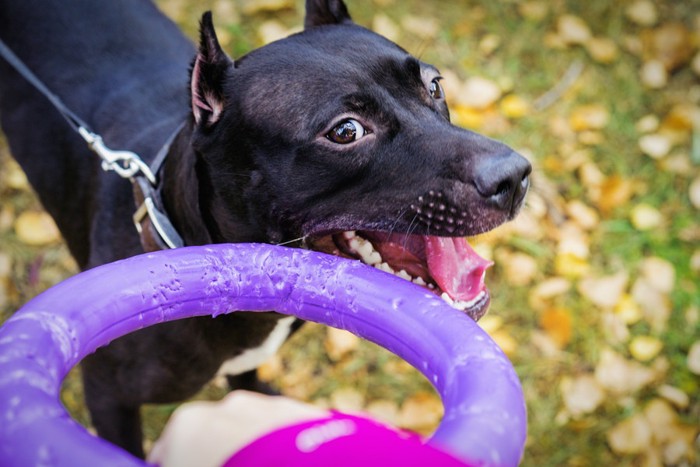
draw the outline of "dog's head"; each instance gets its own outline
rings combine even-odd
[[[482,277],[489,264],[472,251],[464,237],[485,232],[516,216],[528,187],[529,162],[504,145],[451,124],[438,69],[417,59],[387,39],[353,23],[342,0],[308,0],[304,31],[256,50],[234,62],[219,47],[209,14],[202,19],[200,49],[192,70],[191,92],[194,127],[192,141],[201,175],[200,199],[213,241],[258,241],[280,243],[302,239],[301,244],[326,252],[362,259],[427,287],[454,302],[476,320],[485,312],[489,299]]]

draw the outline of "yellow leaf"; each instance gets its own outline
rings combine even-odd
[[[665,399],[680,409],[686,409],[690,403],[690,399],[688,395],[682,390],[676,387],[664,384],[660,386],[657,390],[658,394]]]
[[[501,113],[506,117],[515,119],[525,117],[530,111],[530,103],[521,97],[513,94],[507,96],[501,101],[500,106]]]
[[[451,111],[451,113],[454,117],[456,124],[462,127],[472,129],[480,129],[483,125],[485,118],[483,113],[469,107],[457,105],[455,105]]]
[[[598,214],[595,210],[579,200],[574,200],[567,203],[566,208],[567,214],[581,227],[586,230],[591,230],[597,227],[599,223],[599,218]]]
[[[648,284],[658,291],[667,294],[673,291],[675,284],[675,269],[672,263],[664,259],[657,257],[650,257],[642,260],[640,264],[641,273],[646,279]]]
[[[630,214],[632,224],[637,230],[644,231],[654,229],[660,227],[664,220],[662,214],[654,207],[644,202],[633,207]]]
[[[443,405],[438,397],[428,393],[422,392],[411,397],[404,402],[399,413],[399,426],[403,428],[423,433],[432,431],[438,424],[443,414]]]
[[[629,344],[629,349],[631,354],[636,360],[644,362],[651,360],[659,354],[663,347],[663,343],[657,338],[649,336],[635,336]]]
[[[641,137],[638,144],[643,153],[654,159],[660,159],[668,155],[672,147],[672,142],[670,138],[663,134],[649,134]]]
[[[642,84],[651,89],[659,89],[664,87],[667,83],[669,78],[668,73],[662,62],[655,60],[649,60],[644,63],[640,71],[640,77]]]
[[[501,349],[504,353],[510,357],[514,356],[518,347],[517,341],[512,337],[512,335],[503,329],[500,329],[491,334],[492,338]]]
[[[593,412],[605,399],[605,393],[593,376],[588,374],[584,374],[573,378],[566,376],[562,378],[560,385],[560,389],[564,405],[568,413],[575,417]]]
[[[642,414],[636,414],[631,417],[619,423],[607,432],[607,441],[613,451],[618,454],[636,454],[644,452],[648,449],[652,439],[652,431],[648,421]]]
[[[689,189],[689,198],[692,204],[695,208],[700,210],[700,175],[691,182]]]
[[[483,110],[489,107],[495,103],[500,99],[502,92],[499,86],[493,81],[479,76],[475,76],[468,79],[463,85],[459,96],[457,97],[459,105],[479,110]]]
[[[634,0],[625,10],[625,15],[634,23],[641,26],[653,26],[658,21],[658,13],[655,4],[650,0]]]
[[[631,325],[639,321],[642,317],[642,313],[640,307],[630,294],[624,293],[620,297],[614,308],[614,312],[622,319],[625,324]]]
[[[590,266],[587,259],[573,253],[561,253],[556,255],[555,260],[555,270],[557,274],[569,278],[577,278],[587,275],[590,269]]]
[[[691,347],[688,354],[687,359],[687,365],[689,370],[696,375],[700,375],[700,341],[696,341]]]
[[[625,271],[621,271],[613,275],[595,278],[589,277],[581,280],[578,286],[578,290],[583,296],[596,305],[603,308],[613,308],[620,300],[627,286],[628,280],[628,276]]]
[[[664,331],[671,314],[672,308],[668,294],[661,292],[648,281],[647,277],[641,276],[636,279],[631,290],[631,294],[636,303],[638,303],[643,312],[644,319],[651,325],[654,332],[659,333]]]
[[[589,40],[592,36],[589,26],[579,17],[568,14],[560,16],[557,22],[557,31],[560,38],[567,44],[583,44]]]
[[[619,51],[617,46],[614,41],[608,38],[592,38],[584,44],[586,49],[592,58],[599,63],[608,64],[612,63],[619,57]]]
[[[618,175],[614,175],[609,177],[602,183],[601,188],[600,196],[597,202],[598,207],[605,217],[608,215],[616,208],[625,205],[631,199],[635,192],[634,183],[628,179],[625,179]]]
[[[538,271],[538,266],[536,260],[530,256],[523,253],[507,253],[503,259],[498,261],[503,266],[506,278],[509,284],[516,286],[522,286],[530,284],[534,279]]]
[[[482,318],[478,322],[478,324],[486,333],[491,334],[495,332],[503,326],[503,319],[500,315],[488,314]]]
[[[553,308],[544,311],[540,316],[540,325],[550,338],[561,348],[565,347],[570,342],[572,335],[572,320],[571,315],[568,310],[557,308]]]
[[[19,215],[15,222],[15,231],[19,240],[28,245],[35,246],[41,246],[60,241],[60,234],[52,218],[46,213],[42,211],[26,211]]]
[[[356,349],[359,344],[359,338],[353,334],[347,331],[330,327],[326,331],[326,338],[324,342],[324,346],[330,359],[334,361],[338,361]]]
[[[655,379],[656,375],[654,371],[634,361],[629,361],[624,358],[610,349],[604,349],[601,353],[601,358],[595,369],[595,376],[597,381],[607,390],[620,395],[633,393],[650,384]]]
[[[574,110],[569,119],[570,126],[576,131],[593,130],[598,130],[604,128],[609,123],[609,111],[601,104],[592,104],[579,107]]]

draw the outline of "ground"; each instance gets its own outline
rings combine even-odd
[[[529,434],[523,465],[693,465],[699,461],[700,393],[700,39],[700,3],[696,0],[562,1],[448,1],[347,0],[354,20],[392,38],[413,54],[440,67],[455,123],[503,140],[531,159],[535,168],[531,193],[520,219],[472,242],[497,264],[487,273],[494,303],[481,324],[509,355],[523,383],[529,414]],[[364,410],[393,423],[428,433],[439,423],[441,404],[429,384],[412,368],[380,348],[317,325],[309,325],[285,344],[280,354],[262,368],[261,375],[286,394],[324,406]],[[76,272],[75,266],[0,138],[0,309],[3,320],[35,294]],[[158,4],[194,38],[200,13],[210,7],[222,42],[233,58],[300,27],[302,5],[298,0],[214,1],[161,0]],[[87,424],[76,370],[64,384],[63,401],[78,420]],[[174,405],[146,408],[146,435],[154,439]],[[217,380],[197,397],[220,397],[225,391]]]

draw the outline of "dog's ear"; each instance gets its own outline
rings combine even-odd
[[[210,126],[216,123],[219,119],[225,103],[223,88],[228,70],[232,68],[233,62],[223,51],[220,46],[214,29],[211,12],[205,12],[202,17],[200,27],[200,47],[192,68],[191,77],[191,96],[192,110],[195,120],[198,125]]]
[[[307,29],[315,26],[330,25],[348,23],[353,23],[346,6],[342,0],[306,0],[306,15],[304,24]]]

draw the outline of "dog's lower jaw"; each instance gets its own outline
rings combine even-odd
[[[307,242],[307,247],[338,256],[359,260],[364,263],[418,285],[439,296],[454,308],[463,312],[475,320],[480,319],[486,312],[490,303],[490,296],[484,282],[485,271],[492,263],[482,258],[474,252],[463,237],[433,237],[416,235],[361,231],[348,231],[314,238]]]

